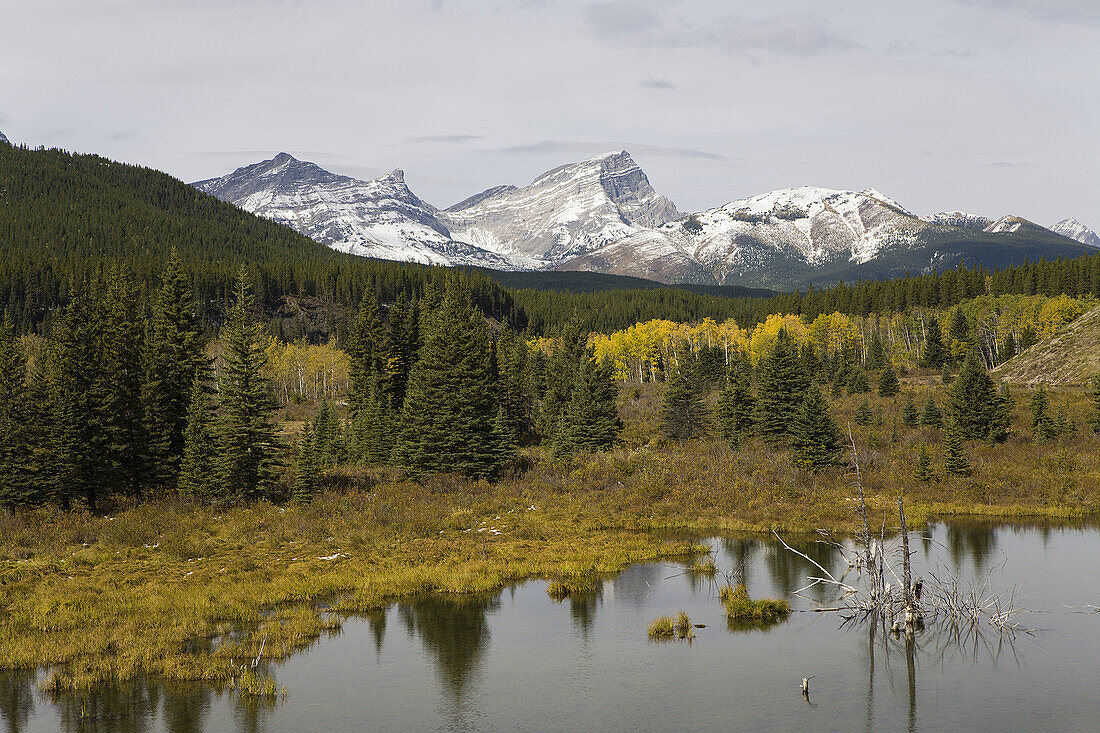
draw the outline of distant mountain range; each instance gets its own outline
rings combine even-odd
[[[1049,229],[1011,214],[995,220],[956,211],[922,218],[873,188],[857,192],[805,187],[770,192],[690,215],[682,214],[669,199],[654,190],[645,174],[626,151],[616,151],[549,170],[524,187],[504,185],[491,188],[443,210],[420,199],[406,186],[401,169],[367,182],[338,175],[284,153],[217,178],[191,185],[251,212],[286,224],[333,249],[371,257],[446,265],[472,265],[501,270],[581,270],[646,278],[668,283],[735,284],[780,288],[864,277],[885,277],[951,267],[963,260],[995,267],[1034,258],[1085,255],[1100,245],[1100,237],[1074,219],[1066,219]]]

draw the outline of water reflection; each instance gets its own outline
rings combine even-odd
[[[500,593],[491,595],[461,596],[448,597],[434,596],[412,603],[399,604],[398,612],[410,636],[416,635],[434,658],[437,674],[452,697],[458,699],[462,697],[467,684],[478,670],[488,648],[490,631],[486,618],[486,613],[500,608]]]
[[[965,568],[964,560],[970,560],[976,573],[984,571],[997,547],[997,538],[995,528],[992,524],[976,523],[954,523],[947,525],[945,543],[955,568]]]
[[[570,606],[570,615],[573,625],[584,641],[588,641],[593,629],[597,610],[603,600],[603,586],[601,585],[597,590],[581,594],[573,595],[567,599]]]
[[[7,730],[13,733],[21,733],[25,730],[31,714],[34,710],[34,700],[33,689],[36,679],[35,670],[13,670],[9,671],[0,671],[0,714],[6,725]]]

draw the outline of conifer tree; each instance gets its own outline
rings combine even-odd
[[[990,439],[999,441],[1007,437],[1006,415],[1003,410],[993,381],[981,363],[975,351],[971,351],[963,365],[957,378],[948,391],[950,414],[963,439]]]
[[[15,336],[13,324],[6,317],[0,325],[0,507],[12,512],[18,507],[36,503],[41,497],[37,496],[32,447],[28,439],[28,429],[31,416],[26,385],[27,365],[22,349]]]
[[[354,320],[347,344],[349,359],[349,394],[348,399],[349,411],[353,414],[359,409],[373,385],[380,389],[383,399],[392,397],[394,376],[392,368],[391,345],[382,319],[374,288],[368,288],[365,292]]]
[[[611,449],[623,427],[617,410],[617,389],[610,366],[599,364],[589,348],[578,367],[570,400],[562,415],[561,426],[553,445],[557,454],[568,454],[580,449],[595,452]]]
[[[341,462],[345,457],[341,455],[343,439],[340,422],[333,405],[325,398],[314,417],[310,438],[315,461],[321,467],[332,467]]]
[[[1037,440],[1046,441],[1056,436],[1057,430],[1054,422],[1049,413],[1049,399],[1044,385],[1040,383],[1031,400],[1031,427]]]
[[[863,370],[858,368],[851,371],[848,378],[847,389],[849,394],[851,395],[869,392],[870,388],[866,374]]]
[[[923,407],[920,417],[920,423],[927,426],[940,427],[943,425],[942,415],[931,394],[929,394],[928,398]]]
[[[292,496],[294,500],[300,504],[306,504],[311,502],[316,491],[319,468],[313,428],[307,422],[298,441]]]
[[[662,400],[661,421],[661,431],[667,437],[679,440],[701,437],[706,434],[709,428],[710,420],[704,394],[704,386],[695,361],[689,353],[680,359],[680,367],[674,371],[668,383]]]
[[[816,387],[809,387],[792,424],[791,444],[798,465],[817,471],[827,466],[835,464],[844,448],[841,432],[830,414],[827,402]]]
[[[853,416],[853,419],[858,425],[865,426],[871,423],[873,416],[871,408],[868,400],[865,398],[856,410]]]
[[[753,427],[754,398],[751,391],[750,379],[751,375],[751,363],[739,352],[732,358],[728,377],[725,385],[719,394],[717,410],[717,425],[720,435],[734,446],[738,445],[742,439]]]
[[[527,374],[527,346],[522,337],[509,329],[503,329],[499,335],[495,345],[497,356],[497,397],[503,412],[503,419],[511,434],[511,443],[520,444],[530,436],[532,429],[532,403]]]
[[[876,327],[872,333],[865,360],[865,368],[869,370],[876,370],[881,368],[888,363],[884,347],[878,330]]]
[[[145,326],[138,309],[138,300],[134,276],[128,269],[116,268],[107,272],[102,307],[99,366],[97,370],[96,391],[102,407],[103,449],[102,458],[106,488],[121,490],[138,497],[143,491],[144,478],[148,472],[148,458],[144,428],[144,412],[141,398],[144,373],[142,366],[142,348]]]
[[[918,411],[916,407],[911,393],[907,393],[905,402],[902,409],[902,417],[903,423],[907,426],[913,427],[919,424],[920,420]]]
[[[274,470],[280,445],[272,418],[276,406],[270,384],[264,376],[267,360],[265,333],[252,312],[255,305],[248,273],[242,267],[234,294],[234,303],[222,335],[224,359],[219,376],[219,399],[221,414],[219,429],[219,467],[226,490],[238,499],[246,501],[262,498],[269,495],[274,482]]]
[[[468,296],[452,284],[434,314],[423,323],[424,339],[419,358],[411,373],[401,418],[400,436],[397,445],[397,462],[414,473],[455,471],[476,477],[492,477],[501,463],[499,444],[494,435],[497,407],[490,375],[489,342],[485,320],[468,305]]]
[[[804,399],[804,394],[809,385],[809,381],[798,358],[797,351],[786,329],[780,329],[774,347],[760,365],[756,400],[754,411],[754,422],[759,433],[770,442],[776,443],[787,438],[792,428],[792,422]]]
[[[177,485],[179,494],[206,501],[211,500],[224,494],[218,471],[216,439],[208,393],[202,371],[198,371],[193,381],[189,399],[189,404],[184,435],[184,444]]]
[[[578,366],[585,357],[587,335],[582,328],[579,317],[575,313],[565,324],[555,347],[546,360],[546,366],[544,371],[545,385],[538,414],[538,428],[544,440],[549,439],[552,443],[562,423],[562,414],[570,400],[574,380],[578,372]]]
[[[953,312],[950,326],[948,331],[949,335],[953,342],[957,342],[968,351],[973,345],[970,333],[970,328],[966,318],[961,308],[956,307]],[[952,362],[957,361],[953,357]]]
[[[395,438],[393,422],[394,413],[382,402],[377,385],[373,385],[368,392],[367,399],[361,403],[351,422],[352,442],[357,457],[369,464],[382,465],[390,462]]]
[[[971,467],[963,446],[963,433],[952,417],[946,424],[942,445],[944,466],[945,472],[959,476],[969,476],[971,472]]]
[[[200,325],[193,311],[193,293],[174,249],[163,272],[161,288],[154,304],[145,345],[142,397],[145,431],[148,443],[149,477],[155,489],[171,491],[175,489],[183,447],[192,386],[196,370],[206,368]]]
[[[1089,419],[1089,425],[1094,433],[1100,433],[1100,374],[1097,374],[1092,381],[1092,388],[1091,392],[1092,400],[1092,410]]]
[[[945,362],[941,370],[941,383],[946,386],[951,384],[954,380],[954,378],[950,371],[950,369]]]
[[[878,384],[878,388],[880,396],[885,397],[892,397],[897,395],[900,391],[900,382],[890,363],[886,363],[886,365],[882,368]]]
[[[923,483],[927,483],[931,481],[933,476],[930,457],[925,445],[921,443],[918,450],[918,453],[914,469],[914,478]]]
[[[918,363],[922,368],[937,368],[944,367],[948,357],[939,323],[936,317],[931,317],[927,325],[927,334],[922,353]]]

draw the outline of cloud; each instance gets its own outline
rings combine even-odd
[[[957,4],[987,8],[995,10],[1007,10],[1023,12],[1034,17],[1057,22],[1100,22],[1100,4],[1095,0],[954,0]]]
[[[640,86],[647,89],[676,91],[678,88],[671,80],[667,79],[648,78],[639,82]]]
[[[860,47],[854,43],[834,33],[829,22],[821,16],[801,13],[790,13],[759,19],[751,19],[734,16],[713,17],[700,20],[664,13],[658,17],[634,2],[620,1],[589,4],[585,9],[585,18],[592,34],[602,42],[646,47],[685,48],[712,48],[734,53],[764,51],[780,55],[804,56]]]
[[[992,162],[986,163],[980,167],[993,168],[1024,168],[1035,167],[1034,163],[1002,161],[996,161]]]
[[[480,135],[458,134],[441,134],[439,135],[429,135],[406,138],[403,142],[414,144],[444,144],[461,143],[485,138]]]
[[[582,141],[544,140],[538,142],[483,150],[483,152],[512,156],[531,155],[556,155],[581,157],[595,155],[608,150],[620,148],[649,155],[701,160],[735,160],[727,156],[697,149],[636,143],[625,143],[621,141]]]
[[[132,130],[119,130],[105,134],[103,139],[114,142],[121,142],[138,140],[140,137],[138,133]]]

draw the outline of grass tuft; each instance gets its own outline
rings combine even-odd
[[[787,619],[791,611],[789,604],[786,600],[765,599],[750,599],[745,583],[739,583],[735,586],[725,585],[720,592],[720,599],[725,608],[729,619],[736,622],[745,622],[763,625],[771,625]]]

